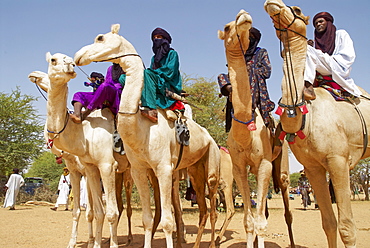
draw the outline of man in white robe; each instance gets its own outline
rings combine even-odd
[[[68,211],[69,197],[71,183],[70,182],[69,171],[67,167],[64,167],[64,171],[60,178],[58,186],[58,196],[57,201],[54,208],[49,208],[54,211],[56,211],[59,205],[64,205],[66,206],[65,211]]]
[[[316,71],[322,75],[327,76],[331,75],[334,81],[346,91],[357,97],[362,94],[359,88],[355,85],[354,80],[350,77],[351,67],[355,60],[355,52],[352,40],[349,35],[345,30],[336,30],[336,28],[333,24],[334,19],[328,12],[319,12],[313,19],[313,24],[315,28],[315,48],[312,46],[314,42],[310,41],[307,49],[306,66],[304,76],[305,81],[313,85],[316,75]]]
[[[15,210],[15,205],[17,196],[19,192],[21,186],[23,186],[25,182],[22,176],[18,174],[19,172],[20,171],[16,168],[14,169],[13,170],[13,174],[10,176],[8,181],[6,185],[5,186],[7,190],[3,207],[5,208],[10,207],[10,210]]]

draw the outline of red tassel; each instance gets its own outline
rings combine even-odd
[[[294,137],[293,141],[287,143],[290,144],[294,144],[295,143],[295,139]]]
[[[276,114],[280,116],[283,114],[284,110],[282,107],[278,106],[278,107],[275,113]]]
[[[47,145],[47,149],[51,149],[53,146],[53,139],[48,139]]]
[[[299,107],[302,113],[302,115],[304,115],[308,113],[308,110],[306,105],[301,106]]]
[[[258,128],[256,128],[256,123],[255,125],[254,121],[250,122],[247,126],[248,130],[250,131],[254,131]]]
[[[279,134],[279,139],[282,140],[284,140],[286,133],[285,131],[281,131],[280,136]]]
[[[297,135],[300,139],[304,139],[306,137],[302,130],[300,130],[296,133]]]

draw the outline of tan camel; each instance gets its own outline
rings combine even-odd
[[[118,247],[117,238],[117,226],[119,215],[117,204],[115,184],[115,174],[118,164],[113,155],[112,143],[112,135],[114,130],[113,117],[110,111],[106,109],[93,112],[82,125],[69,122],[69,118],[66,109],[67,101],[68,81],[76,76],[74,69],[74,61],[69,57],[59,53],[52,55],[48,52],[46,57],[49,64],[48,75],[50,82],[50,86],[48,91],[47,114],[47,123],[48,139],[59,149],[72,154],[78,157],[80,161],[85,167],[88,189],[91,194],[96,222],[96,231],[95,240],[89,239],[89,244],[94,243],[94,247],[101,247],[102,229],[105,213],[102,202],[102,196],[100,182],[101,177],[107,198],[106,215],[110,225],[111,241],[111,247]]]
[[[234,116],[231,129],[227,140],[233,164],[233,174],[243,199],[244,205],[244,225],[247,236],[247,247],[252,247],[256,234],[258,238],[258,244],[260,248],[264,247],[264,237],[266,236],[267,222],[265,215],[266,201],[270,179],[272,174],[272,163],[276,158],[277,153],[273,153],[273,136],[271,132],[265,125],[258,109],[255,110],[255,114],[253,117],[252,108],[252,99],[250,91],[249,76],[244,56],[244,52],[249,46],[249,31],[252,25],[252,18],[246,11],[242,10],[236,15],[236,20],[225,25],[224,31],[219,31],[219,38],[224,41],[229,76],[232,87],[232,100],[234,112]],[[278,176],[276,181],[282,190],[284,199],[286,221],[288,226],[292,247],[294,244],[291,229],[292,218],[289,209],[289,199],[288,195],[289,177],[288,152],[286,144],[283,144],[282,152],[279,156],[279,159],[275,161],[277,167],[274,176]],[[250,172],[256,175],[258,184],[257,193],[257,202],[256,217],[254,218],[251,211],[250,194],[249,185],[245,183],[248,179],[248,165],[250,169]]]
[[[173,247],[172,234],[174,225],[171,208],[171,192],[173,171],[188,167],[188,173],[195,179],[195,189],[200,196],[204,195],[205,181],[210,189],[211,201],[211,226],[212,230],[211,247],[215,247],[214,234],[216,215],[215,205],[217,188],[219,179],[219,153],[217,145],[206,130],[190,119],[185,120],[190,133],[189,146],[184,146],[183,153],[180,159],[180,146],[176,140],[174,123],[166,118],[164,110],[158,110],[158,124],[153,124],[139,113],[139,103],[144,80],[143,76],[144,70],[143,62],[132,45],[118,33],[120,26],[115,23],[109,33],[97,36],[94,43],[80,49],[75,56],[76,65],[86,65],[94,61],[108,61],[118,63],[126,73],[126,83],[122,94],[118,119],[118,131],[124,143],[128,158],[132,166],[132,175],[139,192],[143,209],[143,223],[145,234],[145,248],[151,247],[151,242],[153,219],[150,206],[149,190],[146,175],[147,169],[153,169],[160,185],[161,221],[166,238],[167,247]],[[199,201],[201,220],[196,247],[199,247],[200,240],[208,214],[204,197],[200,197]],[[175,167],[179,159],[179,165]]]
[[[280,101],[278,112],[281,116],[282,129],[287,133],[298,135],[302,138],[296,138],[294,144],[290,144],[291,149],[298,161],[304,165],[305,171],[314,190],[321,214],[323,228],[327,237],[328,247],[337,248],[337,229],[339,229],[340,237],[346,248],[356,247],[356,229],[352,213],[350,198],[351,199],[349,172],[358,162],[359,160],[370,156],[370,150],[363,144],[368,138],[367,132],[363,130],[363,124],[369,131],[370,115],[370,101],[362,97],[358,98],[352,101],[335,101],[329,92],[321,88],[314,88],[317,98],[312,101],[303,101],[304,78],[303,80],[307,47],[306,28],[309,17],[304,16],[300,8],[287,6],[280,0],[267,0],[263,6],[272,19],[276,30],[277,36],[283,44],[284,48],[283,54],[284,62],[283,68],[284,74],[282,82],[282,97]],[[337,203],[338,215],[338,223],[332,207],[328,184],[325,173],[328,172],[333,183]],[[366,92],[362,90],[364,96],[369,96]]]

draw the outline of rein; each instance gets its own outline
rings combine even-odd
[[[101,62],[105,62],[120,58],[124,57],[133,56],[139,57],[142,61],[143,63],[144,69],[146,69],[145,65],[140,55],[138,54],[125,54],[121,55],[111,58],[103,60],[97,61],[92,61],[96,63]]]
[[[56,138],[58,134],[62,133],[65,129],[68,123],[69,119],[69,114],[67,110],[66,113],[66,120],[64,126],[61,130],[57,132],[48,130],[47,128],[47,131],[48,133],[55,134],[55,135],[53,139],[54,139]]]
[[[142,60],[142,59],[140,55],[138,54],[124,54],[122,55],[121,55],[111,58],[103,60],[97,61],[93,61],[96,63],[101,62],[105,62],[116,59],[130,56],[134,56],[138,57]],[[135,112],[124,112],[120,111],[117,113],[121,114],[128,115],[133,115],[138,113],[139,107],[138,107]],[[142,61],[143,63],[144,69],[146,69],[144,62]]]
[[[279,28],[274,25],[275,30],[280,31],[280,53],[281,55],[283,50],[282,47],[282,42],[283,34],[285,34],[287,45],[287,49],[284,49],[285,53],[286,61],[286,69],[288,81],[290,92],[290,96],[292,100],[295,99],[292,105],[288,105],[282,104],[280,99],[278,103],[280,109],[277,110],[277,114],[281,115],[283,110],[281,109],[288,109],[288,117],[294,118],[297,114],[296,111],[296,107],[299,107],[304,113],[308,111],[307,110],[304,105],[305,105],[305,102],[302,98],[302,102],[298,103],[298,96],[297,85],[296,80],[294,76],[294,71],[291,52],[289,39],[288,35],[288,31],[292,32],[299,35],[307,40],[307,37],[294,30],[290,28],[294,23],[298,19],[305,22],[302,18],[296,15],[292,7],[287,6],[291,11],[294,17],[290,24],[287,26],[283,26],[280,21],[280,12],[274,16],[278,16],[278,21],[271,17],[274,23],[278,24]],[[295,97],[293,94],[295,91]]]
[[[254,115],[254,111],[252,108],[252,118],[246,122],[244,122],[238,119],[234,116],[234,112],[232,108],[231,113],[232,119],[233,119],[238,122],[242,124],[247,125],[252,124],[250,123],[254,122],[255,117]],[[247,72],[248,71],[248,67],[247,62],[245,59],[245,55],[247,51],[246,49],[244,53],[244,49],[237,30],[237,26],[235,24],[236,33],[238,40],[241,51],[243,55],[246,68]],[[252,104],[254,100],[252,96]]]

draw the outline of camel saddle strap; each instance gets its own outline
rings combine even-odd
[[[184,146],[188,146],[189,145],[190,133],[186,124],[186,120],[184,121],[182,120],[181,115],[182,114],[178,114],[178,117],[176,121],[175,120],[176,137],[177,141],[180,145],[180,149],[177,163],[175,168],[176,170],[180,163],[182,157],[183,151]]]
[[[354,107],[360,118],[362,127],[363,135],[363,152],[361,157],[363,157],[366,151],[368,143],[368,133],[366,123],[364,118],[360,110],[355,103],[352,98],[348,97],[347,99],[351,102]]]

